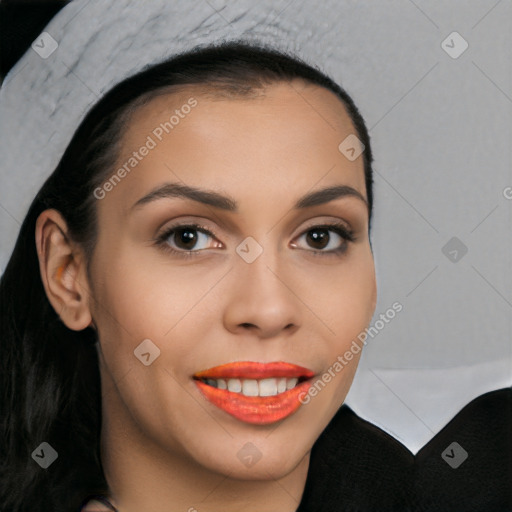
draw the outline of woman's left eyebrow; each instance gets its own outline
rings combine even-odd
[[[134,203],[130,209],[132,211],[152,202],[164,198],[185,198],[224,210],[236,213],[238,210],[238,204],[232,197],[213,191],[176,183],[167,183],[154,189]],[[358,199],[365,203],[368,209],[368,203],[364,196],[356,189],[347,185],[335,185],[316,190],[308,193],[297,200],[293,208],[296,209],[302,209],[327,203],[336,199],[347,197],[353,197]]]

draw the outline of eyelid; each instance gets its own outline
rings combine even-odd
[[[319,228],[323,226],[330,228],[338,226],[338,227],[342,227],[349,233],[353,232],[352,228],[348,222],[342,219],[336,218],[331,220],[319,221],[317,219],[311,220],[313,221],[307,223],[306,226],[301,228],[299,235],[301,235],[310,229],[315,228]]]

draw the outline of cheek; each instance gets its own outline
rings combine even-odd
[[[165,276],[160,276],[159,280],[155,280],[155,273],[149,271],[142,258],[130,257],[127,251],[110,256],[109,261],[116,264],[102,263],[97,265],[95,293],[95,321],[99,330],[102,349],[106,357],[110,362],[111,371],[115,371],[114,365],[118,368],[118,372],[126,371],[126,367],[134,365],[135,360],[133,350],[145,339],[150,339],[160,336],[172,327],[172,306],[175,301],[173,287],[166,286]],[[164,288],[167,293],[161,293]]]
[[[345,266],[340,266],[339,272],[332,279],[330,287],[329,300],[324,302],[324,308],[319,310],[324,312],[322,317],[332,331],[327,338],[326,368],[324,368],[324,378],[329,381],[325,386],[331,391],[319,393],[319,400],[330,414],[334,413],[344,400],[352,383],[364,346],[358,337],[363,333],[371,321],[375,309],[376,288],[374,262],[370,252],[360,255]]]
[[[376,289],[375,272],[373,260],[370,252],[355,256],[349,261],[336,267],[332,272],[327,273],[323,270],[323,276],[318,275],[316,280],[309,280],[308,283],[311,288],[308,293],[308,302],[328,329],[328,339],[334,340],[331,346],[340,351],[363,331],[370,322],[375,309]]]
[[[168,262],[163,258],[150,260],[138,251],[130,252],[126,250],[119,253],[109,261],[116,261],[116,266],[98,265],[103,270],[97,273],[96,300],[96,310],[95,320],[99,329],[102,349],[109,363],[110,371],[117,377],[133,367],[139,368],[140,364],[133,352],[144,340],[149,339],[161,351],[159,363],[171,367],[170,361],[187,361],[191,358],[189,334],[199,336],[202,325],[207,326],[208,322],[201,322],[204,312],[204,296],[206,291],[214,287],[225,269],[214,270],[196,267],[193,271]],[[194,325],[190,328],[190,318],[194,318]]]
[[[98,295],[108,311],[109,315],[103,315],[105,322],[117,330],[124,331],[134,339],[151,335],[163,336],[192,305],[199,301],[205,287],[212,278],[202,281],[200,276],[194,280],[178,266],[166,265],[164,260],[160,261],[150,260],[142,254],[135,251],[133,255],[125,254],[116,258],[115,268],[106,269],[100,277],[101,286],[98,290]]]

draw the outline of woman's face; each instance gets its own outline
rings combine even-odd
[[[335,365],[371,320],[376,298],[374,264],[368,238],[368,215],[362,157],[348,159],[337,147],[355,130],[340,101],[326,89],[295,82],[272,85],[257,99],[212,99],[195,88],[157,97],[138,109],[130,120],[111,183],[97,192],[99,234],[91,266],[92,294],[89,306],[98,333],[103,395],[104,430],[115,424],[128,436],[169,455],[238,479],[263,479],[285,476],[299,464],[345,399],[360,357],[360,351],[344,364]],[[301,199],[327,187],[341,187],[339,196],[331,193],[296,206]],[[313,396],[305,394],[306,388],[330,371],[331,379]],[[214,379],[208,384],[197,379],[199,372],[235,362],[243,362],[200,375]],[[189,188],[190,198],[170,193],[173,184]],[[282,391],[295,384],[293,377],[300,377],[298,390]],[[344,238],[344,232],[352,233],[353,241]],[[342,229],[321,227],[336,223]],[[260,460],[254,464],[246,462],[252,457]],[[186,225],[200,224],[201,230]]]

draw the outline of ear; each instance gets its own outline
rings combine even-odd
[[[42,212],[36,221],[35,238],[41,276],[46,294],[53,308],[67,327],[73,330],[82,330],[93,324],[89,305],[90,293],[89,284],[87,280],[86,261],[82,251],[70,240],[67,225],[61,214],[56,209],[50,209]]]

